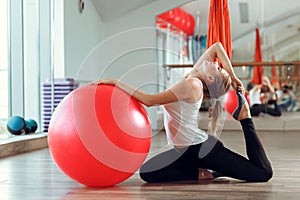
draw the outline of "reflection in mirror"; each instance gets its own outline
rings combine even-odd
[[[232,62],[235,68],[235,72],[242,81],[245,87],[249,83],[255,83],[255,79],[262,79],[260,74],[256,74],[259,70],[270,79],[271,83],[276,86],[277,90],[283,91],[285,87],[291,88],[292,96],[281,99],[290,99],[296,107],[283,110],[284,114],[298,111],[300,94],[299,90],[300,82],[300,42],[300,1],[294,0],[292,4],[287,4],[283,1],[275,0],[254,0],[252,1],[228,1],[232,42]],[[208,20],[210,5],[213,0],[196,0],[189,3],[157,15],[156,20],[157,31],[158,59],[160,66],[169,66],[159,68],[159,84],[165,86],[161,90],[172,85],[183,77],[184,75],[201,55],[207,47]],[[261,58],[257,60],[257,42],[258,38],[261,51]],[[280,93],[277,92],[278,99],[281,100]],[[176,65],[182,68],[171,68]],[[300,112],[296,112],[297,116]]]

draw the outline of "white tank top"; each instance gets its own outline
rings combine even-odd
[[[189,103],[182,100],[180,101],[170,103],[164,105],[164,124],[166,132],[168,143],[174,146],[179,147],[183,147],[198,144],[203,142],[207,140],[208,136],[206,132],[198,128],[198,120],[199,110],[203,99],[203,95],[196,103]]]
[[[261,89],[256,89],[258,90],[252,89],[249,91],[249,96],[250,106],[252,106],[256,104],[259,104],[260,106],[261,102],[260,97],[261,93]]]

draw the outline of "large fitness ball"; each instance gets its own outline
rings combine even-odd
[[[49,126],[48,135],[48,143],[53,158],[61,170],[72,179],[82,184],[89,186],[111,186],[119,183],[127,179],[140,168],[146,157],[150,148],[152,132],[149,119],[143,106],[135,99],[116,87],[109,85],[89,85],[75,90],[65,97],[57,107],[52,115]]]
[[[12,116],[12,117],[8,119],[7,124],[7,128],[10,133],[14,135],[20,135],[24,133],[26,125],[25,126],[25,122],[24,118],[23,118],[19,116]]]

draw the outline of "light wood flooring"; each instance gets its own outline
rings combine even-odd
[[[32,152],[11,157],[3,158],[0,161],[0,200],[27,200],[39,199],[43,200],[58,199],[68,200],[87,199],[98,199],[105,200],[109,199],[118,200],[134,200],[139,199],[146,200],[157,199],[161,200],[174,199],[178,200],[189,199],[201,199],[232,200],[236,199],[251,200],[275,199],[300,200],[300,132],[272,132],[259,132],[259,134],[271,161],[274,169],[274,176],[268,183],[246,183],[231,179],[222,179],[215,181],[180,183],[150,184],[145,184],[136,174],[124,182],[114,187],[100,188],[89,188],[79,184],[71,180],[60,171],[52,160],[48,149],[37,150]],[[240,131],[234,132],[225,132],[221,135],[221,139],[226,146],[242,154],[245,154],[244,141]],[[165,146],[165,138],[163,133],[159,133],[154,137],[150,155],[155,154],[161,147]]]

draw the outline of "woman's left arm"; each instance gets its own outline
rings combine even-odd
[[[190,83],[186,81],[182,81],[177,84],[172,88],[159,93],[153,94],[146,93],[123,82],[117,79],[113,79],[109,78],[110,79],[104,79],[97,81],[93,82],[93,84],[107,84],[114,85],[127,93],[131,96],[132,96],[147,107],[166,104],[168,103],[175,102],[179,100],[193,98],[194,94],[189,91],[188,87],[195,87],[190,85]]]

